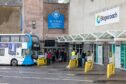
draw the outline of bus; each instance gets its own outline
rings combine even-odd
[[[31,35],[27,33],[28,34],[0,34],[0,64],[8,64],[13,66],[22,65],[30,65],[34,64],[34,62],[32,58],[32,49],[31,51],[32,45],[32,37]]]
[[[32,58],[36,60],[38,59],[38,55],[40,54],[41,47],[40,49],[40,41],[38,36],[36,35],[32,35]]]

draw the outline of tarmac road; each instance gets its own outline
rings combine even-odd
[[[18,66],[14,67],[10,66],[0,66],[0,84],[105,84],[105,82],[97,83],[93,83],[95,82],[91,79],[94,79],[98,77],[96,76],[87,76],[89,75],[83,76],[84,75],[80,76],[73,73],[75,72],[67,70],[65,68],[66,64],[65,66],[60,66],[60,64],[58,64],[58,66],[54,64],[55,65],[45,66],[39,66],[41,67],[33,66]],[[112,84],[116,84],[114,83],[109,83]],[[107,84],[109,84],[108,82]]]

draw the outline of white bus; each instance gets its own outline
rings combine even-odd
[[[32,49],[31,51],[32,45],[32,38],[30,34],[0,34],[0,64],[8,64],[13,66],[20,65],[30,65],[34,64],[32,57]]]

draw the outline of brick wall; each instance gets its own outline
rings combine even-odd
[[[32,32],[30,33],[34,34],[38,35],[42,40],[43,36],[43,1],[41,0],[24,0],[24,15],[25,21],[24,19],[25,24],[24,28],[24,32]],[[35,28],[32,28],[32,21],[35,21],[36,23]]]
[[[50,39],[56,37],[57,35],[68,34],[68,5],[62,4],[58,5],[60,4],[52,3],[53,4],[45,3],[44,4],[43,0],[25,0],[24,8],[25,14],[24,13],[25,17],[25,27],[24,32],[32,32],[32,33],[37,35],[42,39],[40,40],[45,39]],[[60,13],[64,14],[65,18],[65,28],[63,29],[48,29],[47,17],[48,17],[47,15],[52,12],[56,10],[58,10]],[[36,21],[36,27],[34,30],[32,27],[32,21]]]
[[[44,33],[45,37],[44,35],[45,38],[43,39],[47,39],[52,37],[52,38],[60,35],[67,34],[68,34],[68,4],[63,4],[51,3],[53,4],[49,3],[44,3],[44,20],[43,18],[44,22],[44,26],[43,24],[44,28]],[[59,11],[60,13],[64,15],[65,19],[64,25],[64,29],[48,29],[48,23],[47,19],[49,19],[47,17],[49,16],[47,15],[51,13],[55,11]]]

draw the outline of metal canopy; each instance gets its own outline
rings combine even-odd
[[[95,40],[97,41],[114,41],[114,35],[113,35],[109,32],[108,31],[102,34],[102,35],[98,37],[99,38]]]
[[[94,41],[92,42],[96,41],[97,36],[95,36],[95,35],[91,33],[87,35],[85,39],[85,41]]]
[[[126,31],[122,32],[113,40],[118,41],[126,41]]]
[[[115,38],[120,34],[123,32],[121,31],[106,31]]]
[[[97,38],[98,38],[104,33],[98,32],[92,34]]]
[[[74,41],[78,41],[82,42],[83,41],[83,37],[80,35],[76,35],[76,38],[75,36]]]
[[[62,36],[58,37],[57,36],[57,41],[60,42],[65,42],[65,38]]]
[[[88,35],[89,34],[80,34],[80,35],[83,39],[84,41],[85,39]]]
[[[73,40],[71,36],[68,35],[63,37],[65,38],[67,42],[72,42]]]
[[[76,37],[76,35],[69,35],[73,38],[71,39],[75,39]]]
[[[122,41],[126,41],[126,31],[122,32],[123,31],[107,31],[103,33],[99,32],[86,34],[71,35],[69,35],[61,36],[57,37],[57,41],[60,42],[106,42],[107,40],[107,42]]]

